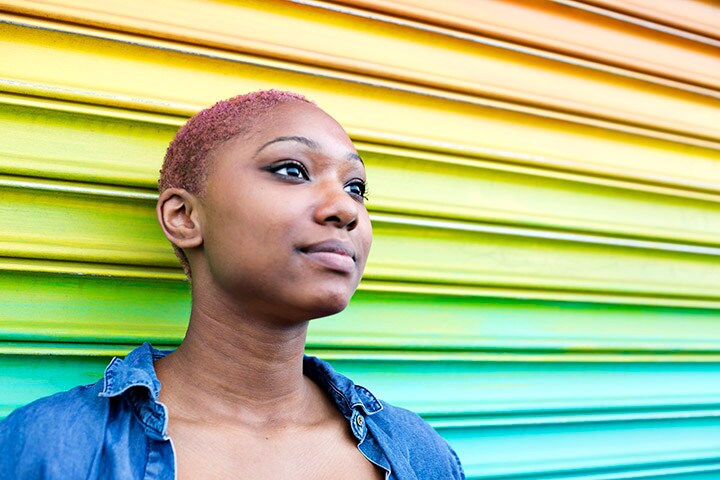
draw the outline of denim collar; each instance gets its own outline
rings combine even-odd
[[[383,407],[379,400],[368,390],[364,386],[356,385],[348,378],[338,373],[326,362],[312,356],[305,355],[303,363],[303,373],[317,383],[332,396],[341,411],[347,417],[351,416],[351,410],[360,409],[367,415],[372,415],[381,411]]]
[[[162,351],[154,348],[147,342],[129,353],[124,360],[116,357],[112,360],[105,370],[104,379],[104,387],[100,395],[104,397],[113,397],[121,394],[133,387],[146,387],[152,399],[157,401],[161,386],[154,369],[154,362],[168,355],[172,351]]]
[[[169,440],[167,429],[168,419],[167,408],[158,399],[161,386],[154,369],[154,361],[167,355],[172,351],[162,351],[154,349],[149,343],[145,343],[129,353],[124,360],[114,357],[106,369],[103,381],[103,390],[97,395],[110,398],[121,396],[127,400],[143,425],[148,436],[156,440]]]
[[[157,440],[167,440],[167,409],[158,399],[161,386],[154,369],[154,362],[168,355],[171,351],[157,350],[146,342],[129,353],[124,359],[114,358],[105,370],[103,390],[98,395],[102,397],[116,397],[122,395],[128,399],[146,428],[149,435]],[[348,419],[354,418],[360,410],[366,415],[372,415],[384,409],[382,404],[369,390],[353,383],[350,379],[338,373],[327,363],[315,357],[305,355],[303,361],[303,373],[314,381],[331,396],[344,416]]]

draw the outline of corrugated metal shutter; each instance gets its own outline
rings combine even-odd
[[[143,339],[164,347],[179,343],[188,313],[188,288],[153,215],[157,172],[168,141],[187,116],[221,98],[260,88],[292,89],[312,97],[346,127],[368,164],[375,239],[366,277],[349,310],[313,324],[308,348],[390,401],[420,412],[459,452],[470,479],[720,479],[720,6],[701,0],[560,0],[556,1],[490,0],[394,0],[209,2],[197,0],[1,1],[0,65],[0,416],[35,398],[97,378],[111,355],[122,355]]]

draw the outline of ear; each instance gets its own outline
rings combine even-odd
[[[156,208],[157,217],[160,225],[167,239],[176,246],[182,249],[197,247],[203,243],[197,197],[181,188],[169,188],[162,192],[159,197]]]

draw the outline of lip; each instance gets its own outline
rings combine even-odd
[[[336,240],[327,240],[302,247],[298,250],[313,262],[331,270],[343,273],[350,273],[355,270],[356,258],[356,254],[351,244]]]

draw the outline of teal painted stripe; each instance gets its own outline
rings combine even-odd
[[[677,419],[657,421],[613,422],[593,424],[547,425],[511,427],[467,427],[463,429],[439,429],[440,433],[452,444],[461,458],[470,477],[487,479],[555,477],[566,475],[572,478],[602,471],[647,470],[664,465],[670,466],[720,463],[720,417],[696,419]]]
[[[658,465],[665,464],[693,466],[703,462],[720,461],[720,415],[709,407],[672,411],[666,408],[673,400],[666,393],[648,390],[647,386],[684,384],[683,393],[697,400],[710,383],[717,390],[720,383],[708,381],[713,375],[720,376],[720,365],[689,364],[678,370],[678,365],[645,364],[646,373],[637,364],[549,365],[547,370],[530,368],[527,364],[467,364],[428,362],[379,362],[370,357],[359,361],[333,361],[337,368],[370,387],[384,400],[419,411],[456,448],[467,468],[470,478],[486,479],[519,478],[581,478],[614,468],[615,473],[625,470],[657,471]],[[66,355],[45,356],[23,355],[0,355],[0,417],[12,409],[33,399],[80,384],[91,383],[101,376],[109,357]],[[478,408],[481,392],[496,396]],[[567,417],[578,415],[577,421],[559,421],[559,413]],[[714,407],[720,407],[720,390],[714,393]],[[635,384],[637,398],[633,399],[627,385]],[[587,422],[588,413],[605,417]],[[550,372],[560,366],[554,385]],[[620,377],[626,377],[626,385],[613,385]],[[506,423],[493,425],[492,421],[502,417]],[[626,398],[612,396],[621,391]],[[548,415],[553,408],[563,411]],[[665,414],[649,418],[653,412]],[[464,398],[457,397],[466,389]],[[448,425],[453,418],[458,424]],[[480,389],[466,388],[479,385]]]
[[[351,377],[359,384],[367,386],[387,401],[416,411],[448,428],[456,428],[468,425],[493,427],[526,425],[616,422],[683,418],[706,418],[717,416],[720,410],[720,363],[598,363],[456,362],[425,360],[388,360],[374,357],[372,352],[366,351],[353,360],[337,359],[321,350],[309,349],[309,353],[330,360],[337,370]],[[112,355],[122,356],[132,346],[118,347],[78,344],[63,344],[45,351],[42,344],[20,344],[0,344],[0,389],[6,394],[1,399],[9,408],[81,383],[87,383],[99,378]],[[35,395],[31,386],[36,380],[44,387]]]
[[[704,462],[675,462],[657,465],[652,465],[636,468],[614,468],[594,470],[578,471],[569,474],[563,473],[546,474],[517,475],[494,477],[471,475],[466,478],[470,479],[511,480],[630,480],[634,479],[641,480],[717,480],[720,476],[720,462]]]

